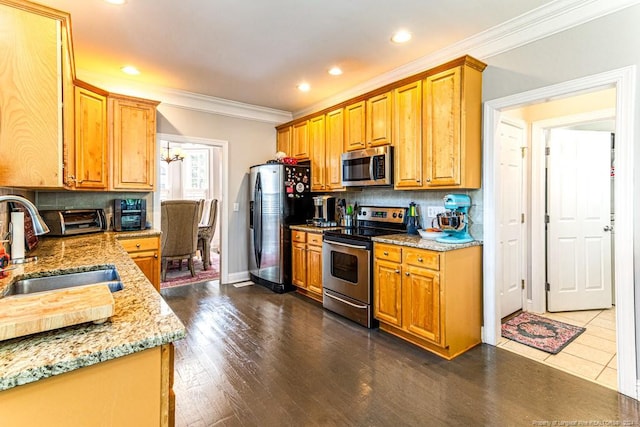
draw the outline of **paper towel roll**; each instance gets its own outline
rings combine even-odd
[[[11,228],[12,232],[11,255],[12,259],[20,259],[25,257],[25,239],[24,232],[25,228],[24,226],[25,218],[23,212],[11,212]]]

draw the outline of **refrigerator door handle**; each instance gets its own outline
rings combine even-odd
[[[255,199],[254,208],[254,253],[258,270],[261,266],[262,242],[262,186],[260,173],[257,173],[256,182],[254,193],[254,201]]]

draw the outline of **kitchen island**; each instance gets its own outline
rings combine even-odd
[[[185,328],[118,241],[119,239],[160,234],[156,229],[132,233],[103,233],[63,238],[45,237],[30,254],[37,257],[37,261],[18,265],[0,279],[0,295],[13,280],[69,272],[76,272],[111,266],[116,267],[125,288],[113,294],[115,304],[114,313],[110,320],[101,324],[86,323],[0,342],[0,418],[2,426],[21,425],[173,425],[173,393],[171,389],[173,373],[173,348],[171,343],[184,337]]]

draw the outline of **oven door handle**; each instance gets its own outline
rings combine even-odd
[[[362,309],[366,309],[369,307],[366,305],[360,305],[352,303],[346,300],[330,294],[325,290],[324,295],[328,297],[339,301],[355,308]]]
[[[325,240],[325,242],[331,245],[334,245],[347,247],[355,249],[359,249],[368,250],[367,246],[354,245],[342,243],[337,242],[329,240]]]

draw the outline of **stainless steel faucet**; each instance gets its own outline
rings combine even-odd
[[[42,235],[47,233],[50,231],[48,227],[44,221],[41,217],[35,205],[27,199],[23,197],[15,195],[0,195],[0,202],[4,201],[11,202],[17,202],[23,205],[27,210],[31,217],[33,223],[34,233],[37,235]]]

